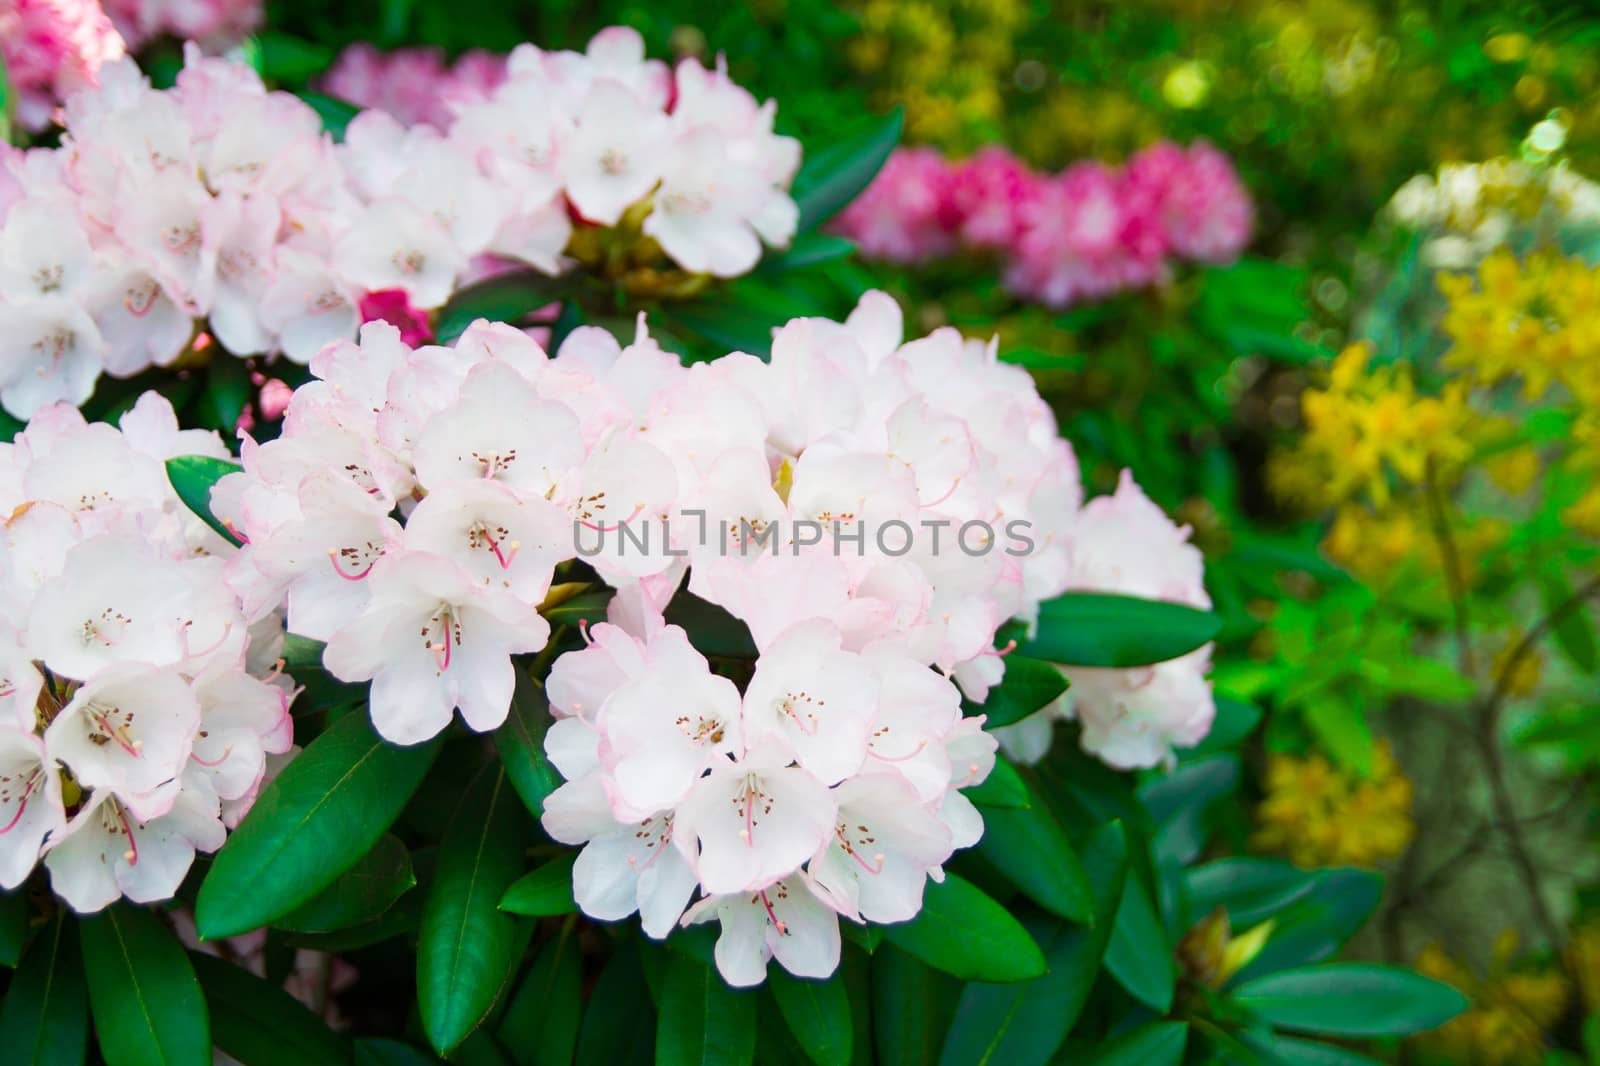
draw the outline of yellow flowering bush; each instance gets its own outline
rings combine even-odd
[[[1540,1066],[1547,1061],[1550,1032],[1561,1019],[1573,997],[1572,982],[1557,968],[1518,956],[1519,938],[1514,930],[1504,930],[1496,940],[1487,974],[1481,977],[1437,944],[1430,944],[1416,960],[1417,971],[1460,989],[1470,997],[1473,1007],[1444,1026],[1416,1041],[1424,1062],[1456,1066]]]

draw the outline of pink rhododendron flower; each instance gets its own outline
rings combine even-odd
[[[152,40],[163,36],[202,44],[209,52],[217,53],[237,43],[261,26],[264,6],[262,0],[103,0],[106,11],[131,48],[137,49]]]
[[[15,118],[23,128],[38,131],[48,126],[58,105],[71,93],[96,85],[101,66],[124,55],[124,40],[96,0],[0,0],[0,53],[9,87],[15,95]]]
[[[897,149],[869,187],[835,220],[834,229],[855,241],[867,256],[915,264],[955,253],[962,248],[998,254],[1007,286],[1020,296],[1058,307],[1160,282],[1170,271],[1173,257],[1205,263],[1226,263],[1237,257],[1250,238],[1252,205],[1227,158],[1204,141],[1184,148],[1163,141],[1139,152],[1121,170],[1092,161],[1079,162],[1057,175],[1036,175],[1002,147],[988,147],[966,161],[951,162],[929,147]]]
[[[426,124],[443,131],[452,123],[451,105],[485,97],[503,82],[506,74],[506,58],[481,51],[465,52],[450,66],[439,49],[416,47],[383,52],[367,43],[355,43],[343,50],[322,80],[319,86],[324,93],[361,107],[384,111],[406,125]]]
[[[429,343],[433,340],[432,326],[426,313],[411,305],[404,290],[398,289],[388,289],[366,293],[361,299],[358,308],[362,322],[384,321],[396,327],[400,332],[401,342],[413,346]]]

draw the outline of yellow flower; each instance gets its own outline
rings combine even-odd
[[[1571,985],[1559,972],[1517,959],[1517,935],[1508,928],[1497,939],[1488,975],[1482,978],[1436,945],[1427,946],[1417,960],[1418,972],[1454,986],[1471,999],[1471,1008],[1439,1029],[1416,1039],[1419,1046],[1442,1060],[1461,1066],[1538,1066],[1545,1061],[1546,1033],[1561,1020],[1573,995]]]
[[[1319,752],[1303,756],[1276,754],[1269,756],[1265,784],[1266,794],[1256,811],[1257,827],[1251,838],[1252,848],[1282,853],[1303,867],[1346,865],[1370,866],[1401,855],[1412,839],[1414,828],[1411,818],[1412,784],[1399,767],[1387,742],[1378,742],[1372,774],[1364,778],[1334,765]]]

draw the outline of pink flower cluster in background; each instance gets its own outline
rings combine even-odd
[[[428,125],[444,131],[454,118],[450,104],[485,98],[507,78],[507,57],[479,50],[467,52],[450,65],[441,49],[426,47],[410,47],[384,52],[363,41],[346,47],[320,82],[320,91],[359,107],[384,111],[406,125]]]
[[[15,119],[22,128],[35,132],[48,126],[58,104],[70,93],[96,85],[100,66],[125,54],[124,39],[96,0],[0,0],[0,54],[11,91],[15,94]]]
[[[1140,151],[1121,169],[1092,160],[1076,163],[1057,174],[1037,174],[1003,147],[989,147],[967,160],[953,162],[931,147],[897,149],[869,188],[836,219],[835,230],[855,241],[866,256],[911,265],[967,251],[993,253],[1002,261],[1006,286],[1017,295],[1057,308],[1157,283],[1167,278],[1174,260],[1223,264],[1237,257],[1251,237],[1253,203],[1226,156],[1204,141],[1185,147],[1162,141]]]

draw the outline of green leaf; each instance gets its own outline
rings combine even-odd
[[[847,257],[855,251],[855,244],[848,239],[831,234],[809,233],[798,233],[786,250],[767,255],[758,266],[758,273],[763,274],[781,273],[801,269]]]
[[[1081,1062],[1086,1066],[1181,1066],[1187,1041],[1188,1027],[1184,1022],[1151,1022],[1130,1031],[1102,1045]]]
[[[35,1066],[75,1066],[85,1061],[88,1033],[88,998],[78,945],[78,922],[62,912],[36,937],[23,956],[0,1006],[0,1048],[5,1048],[7,1061]]]
[[[615,593],[613,589],[603,587],[577,595],[541,612],[552,627],[560,625],[576,625],[582,622],[594,623],[605,620],[608,606]]]
[[[549,761],[544,748],[544,738],[552,722],[552,718],[543,684],[520,668],[507,720],[494,734],[494,741],[507,776],[527,809],[536,817],[542,814],[543,801],[564,781]]]
[[[1253,705],[1219,695],[1215,700],[1216,714],[1211,730],[1195,748],[1179,753],[1179,757],[1192,759],[1196,757],[1237,748],[1260,724],[1263,712]]]
[[[267,31],[256,36],[253,41],[257,56],[257,68],[265,80],[279,83],[304,84],[325,71],[332,63],[335,57],[333,49],[326,45],[276,31]]]
[[[897,108],[886,116],[876,117],[842,136],[832,138],[826,146],[808,154],[793,183],[791,193],[799,208],[798,231],[802,233],[816,228],[842,209],[870,184],[900,140],[903,123],[903,111]]]
[[[439,1061],[433,1055],[399,1041],[380,1038],[368,1038],[355,1041],[355,1066],[438,1066]]]
[[[997,755],[994,769],[982,783],[962,790],[963,794],[973,803],[986,808],[1016,808],[1029,806],[1031,801],[1028,787],[1014,766],[1002,755]]]
[[[937,1059],[947,1025],[962,987],[956,980],[890,945],[873,955],[870,965],[871,993],[871,1025],[877,1062],[885,1064],[913,1064],[932,1063]],[[868,1058],[858,1043],[859,1058]]]
[[[1245,929],[1273,916],[1287,906],[1308,895],[1316,886],[1318,879],[1316,874],[1301,869],[1285,861],[1245,856],[1224,858],[1189,870],[1184,875],[1192,916],[1198,919],[1210,914],[1218,905],[1225,909],[1234,928]]]
[[[347,127],[361,109],[355,105],[322,93],[310,91],[304,91],[296,94],[319,115],[322,121],[324,130],[331,134],[335,141],[342,141]]]
[[[208,456],[179,456],[167,460],[165,465],[168,478],[180,500],[218,534],[235,546],[242,544],[241,540],[213,514],[210,505],[210,494],[215,483],[223,477],[243,469],[236,463]]]
[[[712,604],[683,590],[673,596],[663,613],[667,622],[685,629],[694,648],[709,657],[747,659],[754,659],[757,654],[754,640],[746,624],[718,605]]]
[[[119,903],[80,923],[83,959],[99,1048],[108,1066],[210,1063],[212,1043],[207,1006],[185,950],[153,911]]]
[[[578,1026],[582,1008],[580,953],[573,922],[567,922],[540,950],[521,985],[509,1004],[496,1034],[518,1066],[567,1066],[571,1063],[578,1036]]]
[[[1083,868],[1054,812],[1029,789],[1027,807],[989,808],[984,813],[984,832],[977,849],[984,858],[1030,899],[1052,913],[1074,921],[1089,921],[1092,914],[1092,899]]]
[[[399,838],[387,833],[349,869],[309,901],[276,921],[277,928],[309,933],[327,932],[355,927],[381,918],[399,898],[417,884],[409,851]]]
[[[751,991],[729,989],[713,968],[685,955],[672,954],[667,981],[662,995],[656,1035],[656,1066],[747,1066],[754,1060],[756,997]]]
[[[654,1038],[656,1030],[654,1011],[639,956],[639,938],[627,938],[621,942],[594,985],[581,1025],[575,1066],[645,1066],[653,1061]]]
[[[1077,1020],[1098,974],[1126,876],[1126,840],[1120,822],[1100,826],[1085,842],[1085,858],[1095,918],[1093,925],[1076,925],[1053,919],[1037,924],[1036,931],[1044,948],[1048,972],[1034,980],[1011,984],[970,983],[963,991],[940,1059],[941,1066],[1042,1066],[1050,1061]]]
[[[458,290],[438,313],[435,329],[438,344],[452,344],[477,319],[516,324],[535,311],[564,299],[569,289],[567,282],[529,269],[496,276]]]
[[[546,917],[572,913],[577,910],[573,895],[572,872],[577,853],[566,852],[513,882],[498,904],[501,910],[516,914],[535,917]]]
[[[1336,762],[1362,776],[1370,775],[1374,765],[1376,745],[1363,709],[1359,704],[1335,698],[1328,697],[1306,705],[1303,716],[1316,741]]]
[[[1233,1003],[1277,1027],[1306,1032],[1345,1037],[1405,1036],[1433,1029],[1467,1009],[1468,1001],[1458,990],[1408,970],[1366,963],[1333,963],[1270,974],[1241,984],[1232,994]]]
[[[936,968],[963,979],[1002,982],[1029,980],[1045,972],[1045,962],[1039,947],[1020,924],[1004,907],[962,878],[950,873],[942,883],[929,883],[925,889],[923,909],[914,920],[885,927],[886,940]]]
[[[1013,654],[1005,659],[1005,674],[1000,684],[992,688],[981,705],[964,701],[964,710],[969,716],[980,714],[987,715],[986,729],[1014,724],[1044,709],[1068,689],[1068,683],[1060,669],[1047,662]]]
[[[0,967],[13,968],[19,963],[32,933],[30,922],[30,907],[26,891],[20,888],[18,890],[0,893]]]
[[[284,671],[303,691],[294,701],[293,710],[297,717],[341,707],[351,707],[368,699],[369,684],[343,682],[327,671],[322,662],[325,643],[293,634],[285,634],[281,655],[285,663]]]
[[[1274,927],[1265,947],[1234,979],[1237,983],[1290,967],[1302,966],[1330,957],[1361,929],[1381,898],[1383,879],[1378,873],[1354,869],[1331,869],[1316,872],[1314,887],[1303,897],[1274,914]]]
[[[1175,989],[1175,973],[1172,948],[1149,896],[1138,878],[1128,878],[1114,921],[1114,925],[1105,960],[1106,967],[1120,985],[1138,1000],[1159,1013],[1166,1013],[1171,1006]]]
[[[498,903],[519,872],[526,839],[526,814],[498,766],[486,769],[465,794],[441,844],[436,869],[425,906],[418,944],[418,1007],[428,1039],[439,1052],[447,1055],[483,1022],[512,979],[522,944],[517,921],[498,910]]]
[[[211,1019],[212,1035],[217,1047],[245,1066],[292,1066],[349,1063],[353,1057],[353,1047],[286,991],[231,963],[199,953],[189,956],[205,995]]]
[[[406,748],[391,745],[378,736],[363,713],[349,713],[335,722],[268,784],[246,817],[216,856],[196,900],[196,923],[202,937],[212,939],[235,935],[264,925],[307,903],[365,855],[393,822],[424,777],[438,750],[437,742]]]
[[[1378,1061],[1341,1047],[1290,1038],[1279,1034],[1252,1034],[1243,1036],[1245,1044],[1269,1057],[1274,1066],[1382,1066]]]
[[[1092,667],[1123,668],[1162,662],[1182,656],[1214,639],[1222,625],[1219,616],[1177,603],[1101,593],[1073,592],[1042,603],[1035,636],[1018,650],[1020,654],[1058,664]]]
[[[1600,651],[1597,647],[1593,619],[1587,608],[1556,612],[1573,597],[1573,589],[1565,574],[1557,566],[1547,565],[1539,571],[1539,581],[1545,614],[1556,618],[1553,629],[1557,643],[1570,661],[1584,674],[1592,675],[1600,670]]]
[[[205,388],[202,397],[202,418],[227,438],[231,436],[243,411],[249,406],[253,389],[244,360],[227,352],[218,345],[213,348],[213,357],[207,370]]]
[[[769,972],[768,981],[782,1015],[796,1041],[816,1066],[850,1066],[853,1050],[853,1019],[843,973],[838,973],[824,981],[796,978],[775,967]]]

